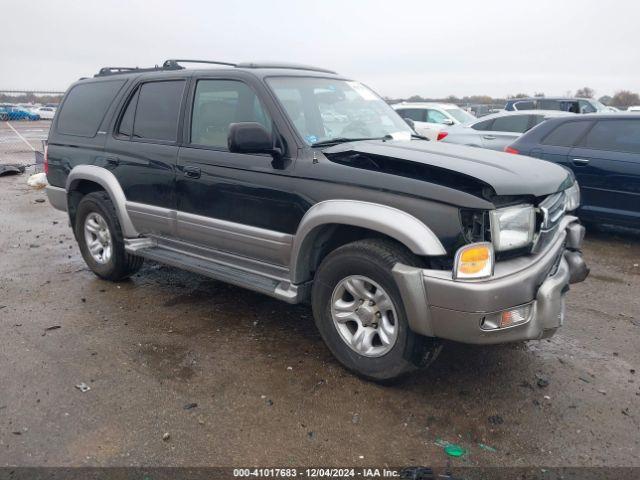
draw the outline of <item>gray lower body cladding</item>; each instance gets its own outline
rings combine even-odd
[[[393,273],[399,285],[411,328],[421,334],[472,344],[492,344],[543,338],[550,335],[562,324],[564,317],[564,296],[570,284],[585,280],[588,270],[579,251],[583,234],[583,227],[577,223],[575,217],[566,217],[554,240],[541,252],[528,258],[518,258],[498,263],[494,276],[487,280],[468,282],[454,281],[449,272],[396,265]],[[492,315],[524,305],[530,305],[530,314],[526,322],[517,325],[489,330],[482,327],[484,321]]]

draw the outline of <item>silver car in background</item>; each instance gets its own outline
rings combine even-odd
[[[485,116],[468,123],[451,126],[440,132],[438,136],[438,141],[502,151],[524,133],[548,118],[572,115],[576,114],[552,110],[532,110],[530,111],[507,111]]]

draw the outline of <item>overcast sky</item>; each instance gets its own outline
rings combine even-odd
[[[600,96],[622,89],[640,91],[640,2],[629,0],[546,0],[524,1],[504,0],[376,1],[324,0],[315,2],[300,0],[284,1],[146,0],[2,0],[2,41],[0,45],[0,89],[40,89],[63,90],[79,77],[92,75],[102,66],[149,66],[170,58],[196,58],[232,61],[271,60],[305,63],[329,68],[368,84],[382,95],[400,97],[415,94],[427,97],[480,94],[499,96],[521,92],[562,95],[588,85]]]

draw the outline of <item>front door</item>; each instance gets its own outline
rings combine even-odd
[[[597,121],[578,145],[569,151],[568,160],[572,169],[575,173],[581,188],[582,196],[582,212],[586,216],[603,221],[612,220],[618,223],[627,223],[633,226],[640,226],[640,120],[630,119],[610,119]]]
[[[227,137],[230,124],[238,122],[258,122],[273,134],[275,129],[271,118],[253,89],[245,82],[230,78],[201,78],[193,85],[187,122],[185,144],[179,151],[176,181],[178,234],[181,239],[204,247],[284,266],[288,265],[292,236],[305,209],[298,204],[290,175],[293,168],[292,158],[275,160],[270,154],[244,154],[228,152]]]

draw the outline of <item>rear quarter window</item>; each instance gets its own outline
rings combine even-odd
[[[573,121],[569,122],[563,123],[558,126],[542,139],[542,144],[545,145],[567,147],[575,145],[580,139],[591,123],[590,121]]]
[[[79,84],[71,88],[58,114],[57,131],[62,134],[86,137],[94,137],[97,133],[101,123],[109,107],[124,84],[126,80],[112,80]]]

